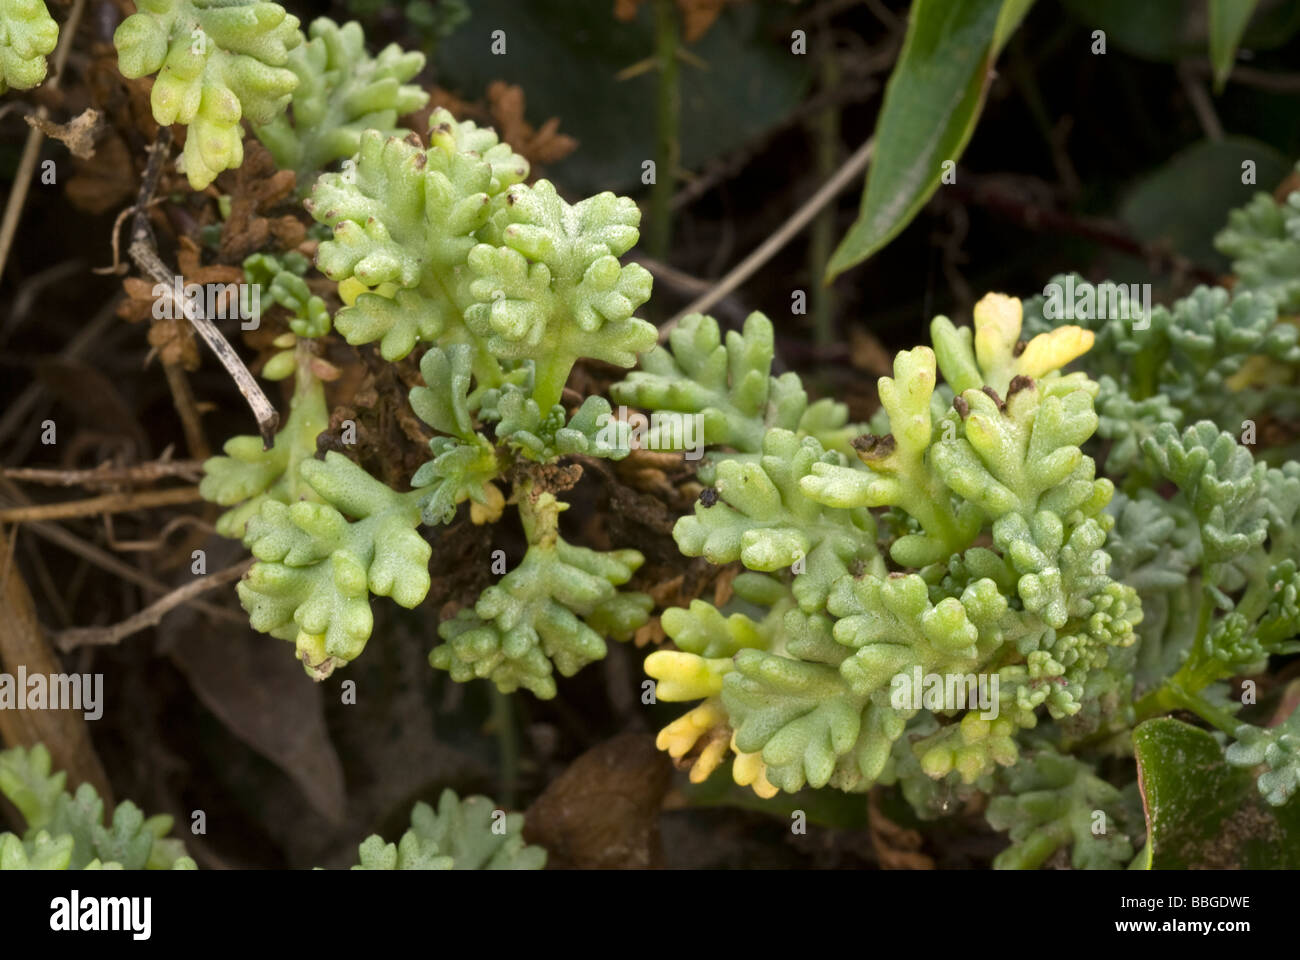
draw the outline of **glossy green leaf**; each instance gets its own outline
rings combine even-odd
[[[957,161],[974,131],[991,74],[989,67],[1030,6],[1032,0],[969,0],[960,4],[941,0],[915,0],[902,52],[887,86],[876,133],[875,153],[864,190],[859,216],[833,255],[826,274],[827,281],[878,251],[904,229],[940,185],[944,161]]]
[[[1300,865],[1300,799],[1277,808],[1269,807],[1259,796],[1251,771],[1228,766],[1222,749],[1210,733],[1169,717],[1145,721],[1134,732],[1135,751],[1148,831],[1144,867],[1148,869],[1294,869]]]
[[[1222,90],[1232,69],[1236,51],[1246,27],[1259,0],[1209,0],[1210,33],[1209,40],[1210,57],[1214,71],[1216,93]]]
[[[1003,49],[1010,38],[1018,28],[1036,0],[1004,0],[995,29],[993,47],[995,55],[999,51]]]

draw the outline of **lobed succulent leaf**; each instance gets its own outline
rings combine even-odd
[[[669,335],[667,346],[658,346],[642,357],[639,368],[610,388],[614,401],[654,411],[700,416],[703,445],[726,447],[744,454],[760,454],[764,436],[768,429],[786,429],[800,436],[815,436],[824,447],[850,454],[849,441],[856,431],[848,423],[847,407],[826,399],[810,404],[796,373],[771,376],[774,351],[773,325],[764,314],[756,312],[747,317],[742,331],[728,331],[724,341],[716,320],[701,314],[687,315]],[[646,442],[651,449],[675,449],[682,439],[652,428]]]
[[[419,492],[396,493],[337,452],[329,452],[324,461],[305,460],[298,473],[322,502],[300,500],[290,505],[274,500],[264,500],[259,513],[249,520],[245,541],[258,561],[238,585],[240,599],[254,628],[294,642],[308,674],[320,680],[361,654],[373,626],[369,594],[387,596],[409,609],[421,603],[431,586],[427,566],[432,550],[416,529],[420,519]]]
[[[246,117],[256,124],[267,124],[286,107],[299,79],[288,67],[290,52],[302,42],[298,19],[268,0],[149,0],[119,25],[114,35],[120,73],[131,79],[157,74],[150,99],[155,121],[166,126],[177,122],[189,127],[181,164],[193,189],[202,190],[222,171],[240,166],[243,159],[241,120]]]
[[[277,434],[271,448],[266,450],[259,436],[237,436],[228,440],[223,447],[224,455],[214,456],[204,462],[204,476],[200,484],[200,494],[208,501],[232,508],[217,518],[216,531],[223,536],[243,540],[250,519],[258,515],[266,502],[274,502],[284,505],[317,498],[315,492],[300,476],[299,466],[315,456],[319,434],[329,425],[322,383],[305,371],[300,371],[288,418]]]
[[[1277,726],[1265,729],[1245,724],[1237,731],[1237,740],[1228,746],[1224,757],[1230,765],[1241,767],[1265,767],[1256,780],[1259,792],[1270,805],[1279,807],[1287,803],[1300,789],[1300,711],[1293,711],[1287,719]]]
[[[527,177],[528,165],[489,130],[481,130],[471,122],[456,122],[446,110],[433,111],[427,149],[415,135],[402,139],[369,129],[362,134],[355,169],[319,176],[307,205],[314,218],[332,229],[333,237],[319,246],[317,266],[334,281],[355,281],[365,291],[335,317],[338,330],[354,345],[380,340],[381,354],[390,361],[403,357],[420,341],[475,342],[464,323],[463,312],[472,302],[465,264],[492,212],[505,204],[503,190]]]
[[[296,171],[299,193],[308,194],[318,173],[358,153],[363,132],[374,129],[387,136],[404,137],[410,132],[397,125],[398,117],[421,109],[428,102],[428,93],[408,82],[424,68],[425,56],[417,51],[404,52],[397,44],[390,44],[373,57],[367,53],[361,25],[353,21],[341,25],[323,16],[310,23],[308,40],[291,50],[285,66],[298,78],[291,100],[292,110],[254,127],[254,133],[268,147],[278,167]]]
[[[582,356],[624,367],[632,367],[638,354],[655,346],[657,330],[632,314],[649,299],[652,282],[649,272],[638,264],[621,265],[618,259],[637,242],[640,211],[632,200],[604,192],[570,206],[547,180],[540,180],[531,186],[516,184],[505,193],[505,205],[493,214],[501,241],[479,244],[468,253],[470,303],[463,314],[467,325],[497,358],[534,360],[536,402],[544,410],[556,403],[574,362]]]
[[[1094,774],[1087,764],[1041,744],[1030,757],[1011,769],[1006,775],[1010,793],[991,800],[986,816],[993,828],[1009,832],[1011,845],[994,860],[995,869],[1022,869],[1039,867],[1060,848],[1072,845],[1071,864],[1077,869],[1112,869],[1127,865],[1134,855],[1133,844],[1122,828],[1125,823],[1120,791]]]
[[[803,495],[803,481],[821,465],[840,462],[840,454],[825,452],[816,439],[773,428],[765,437],[760,459],[728,459],[719,463],[714,488],[717,497],[696,502],[694,515],[680,518],[674,529],[674,538],[685,556],[703,556],[712,563],[723,564],[740,560],[749,570],[767,572],[797,567],[794,590],[801,606],[810,612],[822,606],[836,578],[849,573],[854,564],[881,563],[875,544],[875,522],[865,509],[828,507]]]
[[[1257,193],[1246,206],[1230,212],[1227,226],[1214,238],[1218,251],[1233,259],[1232,268],[1237,278],[1237,289],[1248,293],[1267,293],[1285,314],[1300,313],[1300,191],[1292,191],[1281,204],[1266,192]]]
[[[441,795],[437,811],[424,802],[416,803],[411,812],[411,825],[396,844],[384,842],[378,835],[369,836],[359,847],[359,864],[352,869],[371,870],[538,870],[546,864],[546,849],[523,842],[523,815],[502,811],[487,797],[473,796],[462,799],[452,790],[446,788]]]
[[[44,81],[47,71],[46,57],[53,52],[58,42],[59,28],[49,13],[43,0],[0,0],[0,94],[10,88],[24,90],[37,86]]]
[[[543,700],[555,697],[554,671],[569,677],[589,663],[606,656],[605,635],[626,639],[645,622],[652,603],[647,595],[616,590],[644,563],[643,555],[633,549],[601,552],[569,544],[558,535],[558,513],[567,507],[548,492],[528,492],[522,513],[530,545],[521,563],[480,594],[476,603],[440,625],[438,634],[445,642],[430,653],[431,666],[448,671],[457,682],[486,677],[505,693],[524,687]]]

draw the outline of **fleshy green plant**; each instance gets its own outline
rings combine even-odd
[[[11,88],[24,90],[37,86],[45,79],[47,71],[47,56],[53,52],[58,40],[58,26],[49,13],[43,0],[0,0],[0,94]]]
[[[410,132],[397,126],[397,117],[423,108],[429,97],[420,87],[406,83],[422,70],[426,58],[419,52],[404,52],[394,43],[372,58],[366,51],[361,26],[353,21],[340,26],[327,18],[318,18],[309,27],[310,40],[291,50],[286,65],[299,79],[291,100],[291,114],[282,114],[254,128],[256,135],[268,147],[279,168],[296,170],[299,193],[308,193],[318,172],[357,154],[363,132],[370,129],[401,138]]]
[[[1283,314],[1295,316],[1300,310],[1300,191],[1292,191],[1280,205],[1267,193],[1259,193],[1245,206],[1230,213],[1228,225],[1216,238],[1216,247],[1224,254],[1233,258],[1233,271],[1237,278],[1237,291],[1269,293]]]
[[[73,794],[65,789],[66,773],[51,773],[52,759],[47,749],[39,744],[29,749],[18,747],[0,752],[0,792],[20,811],[27,825],[23,836],[0,832],[0,870],[165,869],[196,869],[194,861],[187,856],[181,840],[168,837],[174,819],[167,814],[145,818],[137,806],[129,801],[120,802],[106,822],[103,802],[92,785],[83,782]]]
[[[810,399],[797,374],[773,375],[774,327],[760,312],[725,334],[711,317],[691,314],[658,347],[655,328],[634,315],[651,293],[647,270],[621,260],[638,241],[639,213],[633,201],[606,193],[570,204],[492,132],[435,109],[426,135],[395,128],[415,60],[389,51],[369,59],[352,29],[321,21],[292,61],[303,115],[255,117],[278,159],[314,185],[306,207],[325,233],[315,262],[344,303],[335,316],[307,286],[303,259],[255,255],[246,277],[292,316],[264,375],[295,380],[291,412],[270,450],[253,437],[234,438],[206,467],[203,496],[229,507],[218,529],[245,542],[258,561],[237,588],[254,627],[293,642],[309,675],[320,679],[359,656],[373,632],[372,594],[412,609],[425,601],[438,530],[463,512],[476,524],[494,523],[513,505],[528,545],[521,562],[438,627],[430,662],[456,680],[490,679],[500,691],[555,697],[557,684],[648,622],[651,597],[628,589],[644,560],[636,549],[590,550],[560,535],[569,475],[553,468],[565,458],[624,458],[636,444],[603,397],[565,397],[573,368],[584,359],[637,368],[609,389],[614,400],[656,414],[641,444],[661,451],[689,441],[666,426],[694,417],[707,452],[695,471],[704,493],[673,529],[682,556],[733,569],[716,605],[701,598],[661,612],[666,644],[645,659],[659,701],[699,702],[660,732],[659,745],[701,782],[728,761],[732,780],[764,797],[824,786],[852,793],[895,784],[920,817],[938,817],[959,800],[986,794],[989,823],[1011,835],[997,866],[1121,866],[1142,849],[1136,779],[1103,775],[1102,760],[1130,753],[1144,722],[1188,710],[1228,742],[1224,763],[1257,770],[1262,803],[1284,807],[1297,790],[1295,715],[1270,728],[1245,722],[1233,679],[1261,675],[1272,657],[1300,652],[1300,462],[1262,439],[1265,418],[1290,416],[1300,404],[1300,355],[1291,285],[1299,193],[1280,208],[1265,196],[1235,215],[1219,242],[1241,275],[1236,290],[1202,286],[1172,305],[1111,311],[1113,285],[1059,277],[1084,297],[1078,321],[1064,322],[1048,299],[989,294],[976,305],[971,327],[935,317],[928,345],[901,352],[878,384],[881,408],[867,425],[851,424],[844,404]],[[409,391],[410,409],[432,432],[427,460],[400,490],[379,481],[334,438],[321,442],[328,416],[315,341],[331,332],[393,364],[415,357],[422,382]],[[448,848],[439,824],[479,801],[418,809],[400,844],[366,840],[363,867],[444,866],[527,859],[516,846]],[[320,138],[306,116],[333,117],[340,135]]]
[[[1206,419],[1235,434],[1244,431],[1263,410],[1286,416],[1300,409],[1300,329],[1280,319],[1272,291],[1241,289],[1232,294],[1222,288],[1199,287],[1167,308],[1157,304],[1146,317],[1131,303],[1126,315],[1115,316],[1105,305],[1113,303],[1114,284],[1091,285],[1078,277],[1057,276],[1049,284],[1074,291],[1076,301],[1095,305],[1080,322],[1098,337],[1089,371],[1098,381],[1099,436],[1112,442],[1105,466],[1112,473],[1128,472],[1134,488],[1144,472],[1139,444],[1161,424],[1187,425]],[[1026,331],[1031,334],[1051,329],[1055,322],[1044,316],[1048,302],[1041,294],[1026,302]]]
[[[655,342],[655,329],[632,314],[649,295],[649,273],[617,259],[636,242],[639,213],[631,201],[605,193],[570,206],[545,180],[526,187],[527,163],[491,132],[435,110],[427,144],[370,130],[363,134],[355,168],[319,177],[308,208],[333,234],[318,250],[318,267],[336,282],[345,305],[331,323],[352,345],[377,342],[382,357],[395,362],[420,345],[422,385],[410,391],[411,409],[434,431],[428,460],[411,479],[411,491],[393,491],[337,451],[319,461],[310,456],[324,422],[319,383],[311,372],[309,343],[296,343],[299,377],[291,413],[269,452],[254,437],[236,438],[207,467],[203,495],[234,508],[220,520],[221,533],[242,537],[259,561],[238,588],[254,627],[293,641],[308,672],[319,679],[359,655],[372,630],[371,593],[413,608],[428,594],[430,547],[417,528],[448,523],[467,500],[475,523],[496,521],[509,501],[517,506],[529,546],[522,563],[438,631],[444,641],[430,661],[459,679],[490,677],[503,691],[525,686],[542,698],[555,695],[554,669],[567,676],[605,654],[605,637],[626,639],[646,620],[651,603],[644,594],[618,590],[644,561],[637,550],[594,551],[567,543],[559,534],[558,516],[566,507],[536,468],[572,453],[615,459],[627,455],[626,432],[608,431],[611,409],[602,398],[590,398],[570,417],[559,400],[572,368],[582,356],[629,366]],[[248,265],[298,317],[295,338],[317,336],[326,331],[293,273],[259,262]],[[288,364],[277,356],[267,366],[278,376]]]
[[[994,795],[988,820],[1012,836],[998,867],[1037,867],[1062,850],[1076,867],[1124,866],[1141,844],[1130,797],[1097,772],[1098,758],[1148,718],[1187,709],[1228,737],[1227,763],[1259,769],[1258,788],[1268,805],[1287,805],[1297,790],[1295,713],[1277,727],[1261,728],[1238,719],[1241,704],[1226,680],[1264,673],[1271,657],[1299,652],[1300,464],[1262,443],[1256,418],[1288,414],[1297,399],[1297,328],[1278,314],[1277,290],[1248,265],[1280,256],[1275,239],[1248,250],[1238,291],[1202,287],[1170,306],[1107,313],[1111,285],[1058,276],[1088,307],[1067,324],[1039,296],[1026,303],[992,294],[976,306],[973,328],[958,328],[941,316],[930,327],[934,347],[904,351],[879,386],[882,410],[863,434],[828,406],[812,418],[796,378],[771,378],[771,327],[758,315],[724,340],[710,317],[690,316],[611,393],[619,402],[702,416],[710,449],[698,477],[710,485],[673,534],[684,555],[745,567],[723,608],[702,600],[663,612],[661,625],[675,648],[652,653],[645,663],[661,701],[703,701],[660,733],[659,745],[701,781],[730,757],[732,778],[763,796],[824,785],[851,791],[897,782],[920,816],[934,817],[974,790]],[[908,675],[998,679],[995,707],[903,696]],[[1269,221],[1264,196],[1249,207],[1256,221]],[[1299,193],[1275,216],[1285,223]]]
[[[323,299],[311,293],[302,275],[309,265],[303,255],[290,253],[281,258],[258,253],[245,259],[245,283],[261,287],[260,304],[282,306],[291,312],[290,331],[275,341],[280,351],[271,358],[261,372],[270,380],[295,376],[290,412],[270,449],[265,449],[260,436],[233,437],[224,444],[224,455],[208,459],[199,491],[208,500],[231,508],[219,517],[216,527],[221,536],[243,538],[247,522],[268,499],[280,504],[317,499],[311,487],[299,477],[298,465],[316,455],[316,439],[329,423],[323,384],[312,368],[313,351],[309,341],[330,332],[332,321]]]
[[[268,124],[284,109],[299,80],[288,67],[289,53],[303,41],[297,19],[279,5],[265,0],[139,0],[138,12],[123,20],[114,34],[120,72],[129,79],[157,74],[150,99],[155,121],[166,126],[177,122],[189,127],[182,160],[189,183],[196,191],[209,185],[221,171],[240,166],[243,159],[241,120],[246,117],[256,124]]]
[[[1091,334],[1070,326],[1019,344],[1020,302],[991,295],[976,308],[974,334],[939,317],[931,327],[935,346],[901,353],[879,389],[890,431],[858,438],[853,458],[796,429],[767,425],[759,454],[720,455],[712,471],[713,487],[673,531],[681,552],[723,565],[737,561],[764,580],[736,591],[762,615],[721,612],[702,601],[664,614],[663,626],[680,650],[651,654],[645,669],[659,681],[659,699],[706,701],[660,734],[661,747],[682,758],[701,741],[731,744],[736,779],[766,793],[830,784],[853,791],[898,778],[897,748],[913,750],[925,775],[972,783],[1017,760],[1016,730],[1035,726],[1040,704],[1059,721],[1080,714],[1094,673],[1106,667],[1111,650],[1132,644],[1140,615],[1136,594],[1106,574],[1111,560],[1102,549],[1111,520],[1103,511],[1113,491],[1079,447],[1096,429],[1092,381],[1057,371],[1090,346]],[[946,725],[919,736],[907,732],[923,708],[894,697],[895,678],[913,674],[997,676],[1000,701],[995,711],[945,712]],[[708,357],[692,345],[719,342],[714,321],[695,317],[669,343],[677,367]],[[733,394],[751,371],[734,359],[746,353],[745,337],[734,337],[707,368],[731,373]],[[679,389],[674,410],[697,413],[712,397]],[[724,759],[715,745],[695,762],[697,778]],[[753,415],[761,422],[791,415],[761,404]],[[768,345],[755,370],[765,380],[772,355]],[[626,393],[644,397],[644,381],[633,375]],[[950,391],[935,391],[940,370]]]
[[[542,847],[525,844],[522,836],[523,815],[500,810],[488,797],[472,796],[461,800],[453,790],[445,789],[442,794],[436,811],[424,802],[415,803],[411,813],[411,826],[396,843],[387,843],[378,835],[369,836],[359,847],[359,862],[353,870],[538,870],[545,866],[547,854]]]

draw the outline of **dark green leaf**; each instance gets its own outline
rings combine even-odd
[[[1184,0],[1144,0],[1138,4],[1131,0],[1064,0],[1065,9],[1083,23],[1105,33],[1109,53],[1112,47],[1144,59],[1167,62],[1203,53],[1207,40],[1207,24],[1204,6],[1199,3],[1188,3]]]
[[[1268,145],[1244,137],[1229,137],[1215,141],[1202,141],[1181,152],[1136,185],[1127,195],[1120,206],[1120,217],[1143,243],[1180,251],[1194,263],[1219,271],[1227,271],[1228,261],[1214,249],[1214,238],[1233,208],[1246,204],[1256,192],[1282,181],[1290,168],[1285,159]],[[1244,161],[1255,163],[1254,184],[1242,183]]]
[[[577,138],[581,148],[547,169],[545,174],[578,196],[608,189],[620,192],[641,187],[642,162],[655,156],[653,111],[658,73],[650,69],[621,80],[617,75],[654,54],[653,4],[643,4],[635,22],[615,20],[613,0],[473,0],[471,18],[458,32],[456,41],[440,45],[436,55],[439,83],[468,98],[482,97],[488,84],[498,79],[525,87],[527,120],[537,127],[550,116],[560,117],[560,130]],[[786,4],[747,3],[728,7],[691,51],[705,66],[682,64],[679,70],[681,167],[696,171],[713,158],[739,148],[786,117],[797,106],[809,83],[814,57],[791,55],[789,35],[773,40],[771,28],[789,13]],[[489,50],[491,32],[506,31],[507,55],[493,56]]]
[[[1222,90],[1233,66],[1236,50],[1257,4],[1258,0],[1209,0],[1209,41],[1210,57],[1214,71],[1216,93]]]
[[[1148,831],[1145,868],[1152,869],[1240,869],[1295,868],[1300,865],[1300,799],[1278,808],[1269,807],[1260,799],[1251,771],[1227,766],[1222,749],[1210,733],[1168,717],[1146,721],[1134,731],[1135,751]]]
[[[903,48],[887,86],[875,134],[876,148],[862,198],[859,216],[834,253],[826,273],[827,281],[872,255],[904,229],[940,185],[944,161],[957,162],[974,130],[991,74],[989,69],[999,50],[1029,8],[1031,0],[970,0],[958,4],[942,0],[915,0]]]

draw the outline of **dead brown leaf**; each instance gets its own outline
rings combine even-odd
[[[634,632],[633,643],[638,648],[642,648],[648,645],[660,646],[667,642],[667,636],[662,626],[660,616],[654,616]]]
[[[169,656],[184,675],[200,700],[233,733],[280,768],[295,782],[310,805],[332,824],[342,823],[345,811],[345,789],[342,765],[330,739],[324,716],[323,686],[308,681],[299,662],[281,644],[250,630],[227,632],[217,644],[203,631],[173,632]]]
[[[522,87],[497,81],[489,85],[487,95],[490,111],[499,136],[530,162],[530,166],[539,166],[556,163],[574,151],[579,144],[575,138],[558,132],[560,121],[557,117],[548,118],[540,128],[533,128],[525,118],[526,98]]]
[[[733,564],[721,569],[714,583],[714,590],[713,605],[720,608],[730,601],[733,593],[733,582],[742,569],[739,565]]]
[[[293,207],[296,182],[294,170],[278,170],[270,153],[258,140],[250,138],[245,141],[244,163],[235,171],[224,175],[221,181],[231,198],[230,214],[223,225],[219,256],[224,262],[237,263],[252,253],[270,248],[273,238],[279,249],[294,249],[306,239],[306,227],[296,215],[287,213],[276,216],[271,215],[278,206]]]
[[[872,844],[882,869],[923,870],[932,870],[936,868],[933,858],[922,852],[923,839],[920,833],[895,823],[883,814],[879,804],[878,791],[873,789],[868,794],[869,827]]]
[[[85,160],[74,158],[72,162],[74,173],[67,183],[66,193],[70,202],[79,209],[99,216],[132,201],[137,191],[137,181],[130,153],[121,137],[111,129],[99,144],[92,159]]]
[[[88,159],[94,156],[96,135],[102,127],[102,114],[93,108],[88,108],[66,123],[57,123],[37,114],[29,114],[24,117],[29,126],[38,129],[47,137],[64,143],[75,157],[82,159]]]
[[[43,742],[52,755],[54,768],[67,771],[67,786],[73,790],[83,781],[92,784],[108,806],[112,808],[112,793],[106,774],[91,741],[84,711],[38,709],[34,710],[0,710],[0,738],[6,746],[31,746]],[[14,540],[0,531],[0,617],[5,625],[0,631],[0,668],[13,675],[21,665],[30,674],[62,674],[66,670],[51,647],[37,620],[32,596],[13,559]]]
[[[575,138],[559,132],[560,119],[554,116],[545,121],[540,128],[535,128],[526,121],[526,97],[522,87],[496,80],[487,89],[487,104],[465,100],[440,87],[432,88],[429,105],[423,110],[406,118],[406,122],[419,131],[427,130],[429,113],[434,109],[442,106],[458,118],[492,126],[502,141],[509,143],[514,150],[528,160],[530,165],[530,179],[535,179],[540,167],[558,162],[579,146]]]
[[[857,369],[878,376],[888,376],[892,371],[892,357],[877,337],[860,325],[855,325],[849,329],[850,362]]]
[[[672,777],[672,766],[667,756],[655,748],[653,735],[623,733],[587,751],[554,780],[526,812],[525,837],[528,842],[543,845],[549,852],[548,866],[564,868],[643,868],[656,866],[660,862],[658,816]]]

